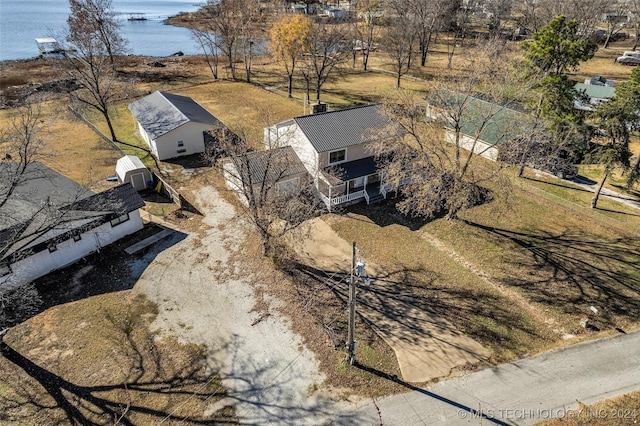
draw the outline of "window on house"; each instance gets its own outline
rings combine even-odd
[[[56,244],[50,244],[49,246],[48,244],[48,249],[50,253],[52,253],[56,251],[57,251],[57,247]]]
[[[114,227],[120,224],[129,220],[129,213],[122,215],[111,220],[110,222],[112,227]]]
[[[184,142],[182,140],[178,140],[180,141],[177,141],[177,145],[178,147],[182,147],[184,146]]]
[[[0,263],[0,277],[3,276],[5,276],[11,274],[11,268],[9,264],[5,262],[1,262],[3,263]]]
[[[81,235],[74,235],[73,237],[73,241],[76,242],[80,241],[81,239]]]
[[[335,151],[329,153],[329,164],[332,164],[341,162],[345,161],[346,157],[346,151],[347,150],[344,149]]]
[[[179,149],[178,148],[177,153],[185,153],[186,151],[186,149]]]

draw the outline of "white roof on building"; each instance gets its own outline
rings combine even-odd
[[[140,169],[146,169],[146,167],[138,157],[133,155],[126,155],[117,160],[116,167],[116,172],[119,177],[123,179],[128,171]]]

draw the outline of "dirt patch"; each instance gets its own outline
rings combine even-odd
[[[450,323],[424,308],[403,302],[399,298],[392,299],[384,296],[392,289],[395,278],[374,264],[369,264],[366,268],[369,280],[362,280],[359,284],[357,309],[358,313],[395,351],[404,381],[417,383],[424,382],[449,375],[454,369],[481,362],[491,355],[489,351],[476,342],[459,331]],[[325,221],[315,220],[310,223],[310,238],[297,246],[302,263],[326,275],[327,279],[340,283],[335,277],[339,277],[344,281],[340,287],[344,291],[346,280],[351,264],[351,245],[339,237]]]

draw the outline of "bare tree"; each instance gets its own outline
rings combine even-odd
[[[487,0],[484,4],[484,9],[489,18],[489,30],[494,34],[498,34],[501,32],[504,21],[510,18],[512,10],[513,0]]]
[[[374,44],[377,38],[380,24],[382,20],[383,8],[382,0],[359,0],[352,4],[356,14],[356,20],[354,25],[355,43],[353,47],[353,62],[352,66],[355,67],[356,57],[359,51],[362,56],[362,64],[365,71],[367,70],[370,52],[374,48]]]
[[[603,48],[608,48],[610,41],[616,37],[627,25],[631,11],[632,5],[625,0],[620,0],[610,4],[609,7],[603,17],[603,20],[606,24],[606,31]]]
[[[244,57],[247,74],[250,74],[251,58],[250,50],[254,35],[255,28],[259,21],[260,5],[256,0],[208,0],[207,4],[203,9],[203,31],[214,34],[216,38],[216,45],[227,60],[232,79],[236,80],[236,63],[240,55]]]
[[[100,43],[111,60],[111,65],[115,67],[115,57],[126,53],[127,47],[127,43],[125,39],[120,36],[120,24],[116,19],[113,10],[111,0],[69,0],[70,8],[71,12],[67,20],[70,36],[74,41],[85,40],[82,44],[87,44],[90,39],[92,43]]]
[[[435,34],[444,28],[449,28],[455,19],[455,15],[461,6],[462,1],[439,0],[430,2],[426,2],[419,0],[408,0],[410,9],[413,13],[412,17],[412,21],[415,28],[418,45],[420,52],[420,60],[421,66],[425,66],[431,42]]]
[[[526,28],[532,32],[537,32],[554,18],[561,15],[565,16],[569,20],[575,20],[578,24],[578,34],[585,38],[591,37],[600,23],[602,16],[610,5],[610,0],[566,0],[562,1],[552,0],[524,0],[520,5],[518,22],[522,27]]]
[[[306,74],[305,78],[308,82],[313,79],[315,86],[316,101],[320,102],[321,89],[334,72],[337,66],[345,61],[349,55],[351,46],[349,44],[347,27],[336,23],[331,23],[323,20],[314,22],[311,26],[308,44],[303,54],[305,64]]]
[[[68,92],[71,98],[79,109],[88,107],[97,111],[102,115],[107,125],[112,140],[117,142],[117,138],[110,114],[110,109],[112,102],[126,92],[126,84],[118,82],[116,72],[111,62],[110,49],[115,48],[105,43],[100,32],[95,29],[91,21],[86,21],[82,16],[71,14],[68,21],[69,27],[67,32],[66,41],[70,44],[70,48],[65,50],[65,58],[62,62],[65,68],[65,72],[79,85],[79,89]]]
[[[381,41],[382,48],[390,59],[397,81],[397,87],[400,88],[401,84],[401,77],[409,71],[412,59],[415,54],[416,31],[411,16],[410,3],[400,0],[395,0],[389,4]]]
[[[240,198],[242,202],[240,206],[242,217],[248,219],[261,237],[265,254],[271,257],[276,256],[280,239],[298,228],[307,220],[318,215],[325,207],[314,192],[312,183],[304,167],[291,147],[277,147],[277,141],[273,141],[270,149],[257,151],[253,150],[244,139],[225,130],[217,129],[214,136],[220,145],[219,151],[225,152],[226,157],[217,160],[209,154],[209,159],[219,168],[228,184]]]
[[[218,74],[219,54],[220,50],[216,35],[208,32],[197,29],[191,29],[192,37],[201,47],[205,56],[205,60],[212,74],[214,80],[218,80]]]
[[[382,166],[383,181],[389,189],[400,193],[399,210],[405,214],[428,218],[444,213],[450,218],[456,218],[460,212],[473,206],[486,199],[488,192],[482,186],[483,182],[500,180],[502,162],[490,163],[483,157],[496,158],[492,150],[510,140],[524,138],[527,130],[519,114],[508,107],[527,89],[514,92],[516,77],[509,66],[511,56],[499,51],[498,43],[459,65],[466,73],[444,75],[427,88],[426,96],[407,91],[399,91],[385,103],[383,110],[400,128],[405,137],[393,143],[386,142],[374,145],[373,150]],[[475,95],[478,88],[483,88],[482,100]]]
[[[638,47],[640,31],[640,0],[629,0],[631,25],[632,23],[634,30],[634,43],[632,49],[634,52]]]

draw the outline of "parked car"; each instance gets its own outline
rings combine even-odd
[[[635,66],[640,65],[640,58],[632,56],[621,56],[616,59],[616,62],[624,65]]]
[[[578,174],[578,168],[566,160],[560,158],[556,158],[548,162],[548,172],[552,173],[557,177],[561,179],[571,179],[575,178]]]

